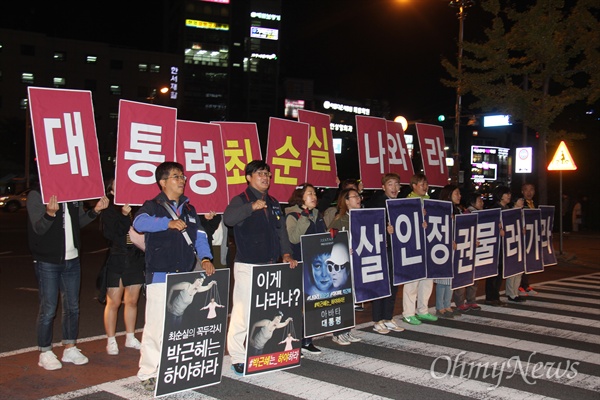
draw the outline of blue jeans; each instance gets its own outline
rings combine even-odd
[[[35,272],[38,281],[40,305],[37,322],[37,336],[38,346],[40,351],[52,350],[53,324],[57,308],[59,291],[61,296],[62,320],[62,344],[74,344],[78,335],[79,313],[79,298],[81,278],[80,261],[78,257],[60,264],[55,264],[44,262],[34,261]]]
[[[451,285],[447,285],[436,283],[436,309],[441,310],[446,309],[451,307],[451,302],[452,292]]]

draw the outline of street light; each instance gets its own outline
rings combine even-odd
[[[160,89],[154,88],[151,91],[150,95],[146,98],[149,102],[153,104],[158,95],[158,92],[160,92],[160,94],[166,94],[169,92],[169,88],[167,87],[161,87]]]
[[[450,7],[458,8],[459,29],[457,62],[458,78],[456,93],[455,115],[454,138],[454,162],[452,178],[454,183],[458,184],[458,177],[460,169],[459,137],[460,129],[461,105],[461,79],[462,67],[463,45],[464,23],[466,16],[466,9],[474,5],[474,0],[451,0],[449,4]]]

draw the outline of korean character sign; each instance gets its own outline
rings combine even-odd
[[[266,162],[270,165],[272,175],[271,180],[271,185],[269,189],[269,194],[275,198],[287,200],[296,187],[307,181],[308,151],[309,125],[305,123],[270,117]]]
[[[184,166],[184,172],[187,178],[186,195],[192,204],[196,204],[197,213],[202,214],[212,211],[223,213],[229,201],[227,182],[226,178],[220,125],[190,121],[178,120],[176,136],[176,160]]]
[[[58,201],[63,202],[100,198],[105,194],[94,117],[91,92],[74,90],[28,87],[28,92],[34,141],[43,202],[47,204],[51,196],[57,195]]]
[[[552,232],[554,223],[555,206],[540,206],[539,208],[542,213],[542,222],[541,220],[542,228],[542,242],[543,256],[542,258],[544,267],[558,264],[557,263],[556,254],[553,247],[553,236]]]
[[[304,110],[298,110],[298,121],[309,124],[308,161],[308,169],[307,174],[311,183],[317,187],[336,187],[337,168],[335,155],[333,147],[333,139],[330,126],[330,115]]]
[[[523,208],[524,241],[525,261],[525,273],[529,274],[543,272],[544,270],[543,262],[542,233],[542,214],[540,209],[533,209]]]
[[[359,158],[360,175],[365,189],[381,189],[381,176],[389,170],[387,139],[388,132],[385,119],[376,117],[364,116],[355,116],[356,123]]]
[[[414,170],[404,136],[404,131],[401,124],[396,122],[386,120],[387,134],[388,159],[389,165],[388,172],[397,173],[400,177],[402,184],[410,184],[410,179],[414,174]]]
[[[475,255],[477,239],[476,233],[477,229],[478,215],[475,213],[463,214],[455,215],[454,224],[454,240],[456,247],[453,252],[453,276],[451,287],[453,290],[472,285],[474,283],[475,271]]]
[[[478,217],[477,229],[476,236],[479,243],[475,251],[475,280],[482,279],[498,275],[498,268],[500,249],[500,208],[484,210],[474,212]]]
[[[446,164],[446,154],[444,149],[445,145],[443,128],[439,126],[419,123],[416,126],[423,166],[424,172],[428,180],[429,186],[438,187],[444,187],[448,182],[448,170]]]
[[[229,201],[239,193],[244,191],[247,187],[247,183],[245,175],[245,168],[247,164],[254,160],[262,160],[262,156],[256,123],[238,122],[232,122],[212,121],[213,124],[218,124],[221,128],[221,133],[228,191]]]
[[[373,208],[371,209],[358,209],[350,210],[350,235],[352,252],[351,259],[354,279],[355,297],[355,302],[359,303],[391,296],[389,268],[386,243],[386,216],[384,208]]]
[[[218,269],[213,275],[207,276],[201,272],[168,274],[166,280],[166,298],[164,314],[164,329],[160,362],[155,395],[160,396],[217,384],[221,381],[227,326],[229,290],[229,269]]]
[[[304,288],[304,337],[311,337],[352,327],[355,325],[354,301],[352,292],[353,280],[347,231],[339,231],[334,238],[328,233],[305,235],[301,237],[302,258],[304,262],[304,276],[303,280]]]
[[[177,109],[151,104],[120,100],[119,107],[115,185],[115,204],[141,205],[148,199],[155,198],[157,191],[155,173],[156,167],[164,161],[175,161],[175,138]]]
[[[393,271],[393,284],[397,285],[419,280],[427,277],[426,258],[426,242],[425,231],[423,228],[424,217],[423,210],[423,204],[420,198],[387,199],[386,201],[389,223],[393,226],[394,232],[391,236]]]
[[[523,231],[523,221],[521,217],[522,213],[520,208],[501,210],[501,221],[504,232],[504,236],[501,239],[503,247],[503,278],[506,278],[524,273],[525,261]]]
[[[427,253],[426,257],[427,271],[427,278],[453,278],[452,254],[453,250],[452,241],[453,228],[452,211],[452,203],[448,201],[424,199],[425,217],[427,224],[425,232]]]
[[[302,285],[302,262],[292,269],[288,263],[252,266],[252,285],[247,324],[248,328],[245,375],[252,375],[277,370],[281,370],[299,366],[302,334],[302,300],[303,296]]]

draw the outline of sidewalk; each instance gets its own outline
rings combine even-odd
[[[25,400],[38,399],[81,389],[111,381],[135,376],[138,370],[139,352],[124,347],[124,336],[117,337],[121,353],[117,356],[108,356],[105,349],[106,343],[105,337],[82,338],[77,345],[90,360],[89,364],[81,366],[70,364],[64,364],[62,369],[55,371],[47,371],[37,365],[39,354],[36,347],[8,353],[0,354],[0,398],[5,399]],[[572,233],[563,237],[564,254],[558,255],[559,261],[557,266],[548,267],[544,273],[531,275],[530,280],[533,285],[538,282],[555,280],[570,276],[586,274],[600,269],[600,234],[582,233],[576,234]],[[365,311],[356,313],[356,324],[362,324],[371,321],[371,310],[369,304],[365,304]],[[401,291],[399,291],[396,303],[396,314],[400,314],[402,301]],[[56,356],[62,357],[62,345],[54,348]],[[478,296],[484,293],[484,285],[481,281],[478,288]],[[555,249],[558,249],[558,238],[555,237]],[[431,297],[430,305],[434,304],[434,296]],[[141,333],[136,335],[141,339]]]

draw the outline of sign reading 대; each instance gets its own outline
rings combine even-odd
[[[56,195],[60,202],[99,198],[104,195],[104,186],[101,168],[92,102],[91,92],[85,91],[30,87],[28,91],[32,125],[43,202],[47,204],[51,196]]]

